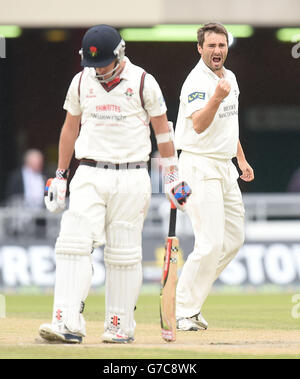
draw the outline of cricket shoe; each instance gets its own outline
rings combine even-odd
[[[39,329],[39,334],[41,337],[49,342],[57,342],[73,344],[78,344],[82,342],[82,336],[75,334],[71,333],[64,328],[65,329],[63,332],[57,329],[51,324],[42,324]]]
[[[195,315],[190,318],[200,329],[205,329],[205,331],[208,327],[208,323],[201,314],[200,311],[199,313]]]
[[[199,328],[191,318],[180,318],[176,320],[177,328],[178,330],[183,331],[198,331],[199,329]]]
[[[201,314],[202,313],[199,313],[191,317],[183,318],[178,318],[176,324],[177,322],[177,328],[178,330],[187,331],[197,331],[200,329],[207,329],[208,325],[207,321],[205,320]]]
[[[122,329],[114,327],[110,327],[108,328],[107,328],[102,336],[102,341],[106,343],[119,343],[121,344],[130,343],[134,341],[134,337],[132,336],[130,336],[123,332]]]

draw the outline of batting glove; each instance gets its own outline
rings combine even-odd
[[[58,213],[64,210],[66,206],[66,201],[67,179],[69,174],[69,170],[64,170],[58,169],[56,172],[56,177],[48,179],[45,188],[45,194],[44,199],[46,207],[51,213]]]
[[[179,180],[178,173],[177,169],[169,172],[165,177],[165,193],[170,202],[174,204],[176,208],[182,211],[185,211],[185,206],[188,198],[192,192],[190,187],[185,181]]]

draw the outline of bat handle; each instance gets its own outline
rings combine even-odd
[[[176,221],[177,209],[171,201],[171,208],[169,222],[169,227],[168,236],[170,237],[174,237],[176,234]]]
[[[176,207],[172,201],[171,202],[171,209],[176,209]]]

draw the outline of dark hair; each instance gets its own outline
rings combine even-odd
[[[224,26],[221,24],[216,22],[212,22],[206,24],[202,27],[198,29],[197,33],[197,37],[199,45],[202,47],[203,47],[203,45],[206,31],[207,32],[213,32],[219,34],[224,34],[226,37],[227,43],[228,45],[228,33]]]

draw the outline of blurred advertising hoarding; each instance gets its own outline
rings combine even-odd
[[[215,284],[233,286],[263,286],[267,284],[273,284],[279,286],[300,286],[300,240],[299,243],[281,242],[271,243],[267,242],[251,243],[246,243],[234,259],[223,272]],[[17,289],[21,287],[39,287],[44,288],[53,287],[55,274],[55,256],[53,247],[48,245],[31,245],[27,246],[13,245],[8,245],[0,247],[0,288],[11,289]],[[143,275],[145,284],[159,284],[161,273],[162,261],[164,252],[163,239],[146,239],[144,244]],[[105,277],[105,271],[102,248],[98,248],[93,253],[93,265],[94,273],[92,287],[98,287],[104,285]],[[183,239],[180,246],[182,255],[179,261],[179,274],[184,260],[187,255],[186,251],[190,251],[190,241]]]
[[[255,198],[256,206],[251,196],[245,200],[246,213],[252,217],[245,220],[246,241],[237,255],[224,271],[216,282],[214,286],[229,286],[262,287],[266,285],[272,285],[284,287],[300,286],[300,219],[295,212],[298,206],[297,202],[292,206],[291,199],[281,199],[281,205],[276,197],[277,213],[283,213],[290,209],[293,219],[287,220],[274,220],[274,207],[271,202],[276,200],[268,196],[270,211],[264,197]],[[54,247],[59,228],[61,215],[50,215],[46,212],[34,215],[29,219],[28,213],[2,209],[0,220],[1,239],[0,252],[0,288],[15,290],[26,287],[35,287],[43,289],[53,287],[55,275],[55,256]],[[144,284],[159,284],[164,256],[164,245],[167,234],[168,224],[169,204],[165,197],[159,195],[152,200],[143,231],[143,274]],[[190,222],[185,213],[178,212],[177,227],[177,234],[180,240],[179,275],[183,264],[193,249],[194,238]],[[96,288],[103,286],[105,282],[105,269],[103,257],[104,246],[94,250],[92,255],[94,272],[92,286]],[[271,212],[273,220],[267,219]]]

